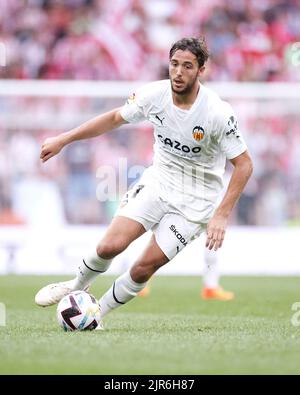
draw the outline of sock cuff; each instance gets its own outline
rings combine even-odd
[[[98,256],[96,252],[94,252],[94,253],[83,259],[83,262],[86,267],[92,271],[101,273],[106,271],[109,267],[111,263],[112,259],[104,259]]]
[[[138,283],[133,280],[130,274],[130,270],[127,270],[120,278],[120,279],[122,278],[129,284],[130,288],[136,292],[138,292],[140,291],[146,286],[147,282],[142,283]]]

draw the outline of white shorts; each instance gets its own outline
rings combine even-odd
[[[124,216],[134,220],[142,224],[147,232],[151,229],[156,239],[157,243],[163,252],[170,260],[176,256],[188,243],[200,235],[204,230],[207,225],[194,223],[188,220],[174,208],[161,198],[157,192],[152,188],[150,184],[145,185],[138,183],[127,192],[123,198],[119,207],[114,216]]]

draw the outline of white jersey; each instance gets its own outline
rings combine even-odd
[[[134,123],[146,120],[150,121],[154,127],[155,140],[153,165],[146,170],[140,182],[144,179],[147,183],[151,182],[154,188],[159,191],[159,195],[170,204],[170,209],[182,214],[190,221],[198,223],[207,223],[212,214],[218,197],[223,187],[222,179],[224,172],[226,159],[232,159],[246,151],[247,147],[237,126],[237,121],[230,104],[224,101],[215,93],[201,84],[197,98],[189,110],[183,110],[173,104],[173,100],[170,80],[162,80],[145,85],[129,98],[121,110],[121,115],[127,122]]]

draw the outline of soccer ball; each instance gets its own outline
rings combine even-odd
[[[74,291],[61,299],[57,307],[57,319],[60,326],[66,331],[75,331],[92,330],[96,328],[100,320],[100,309],[99,305],[94,296],[84,291]]]

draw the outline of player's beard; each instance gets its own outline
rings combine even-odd
[[[178,90],[173,86],[173,82],[171,79],[171,85],[172,91],[178,95],[188,95],[192,90],[194,86],[194,85],[198,80],[198,76],[197,74],[193,81],[187,84],[184,89],[180,90]]]

